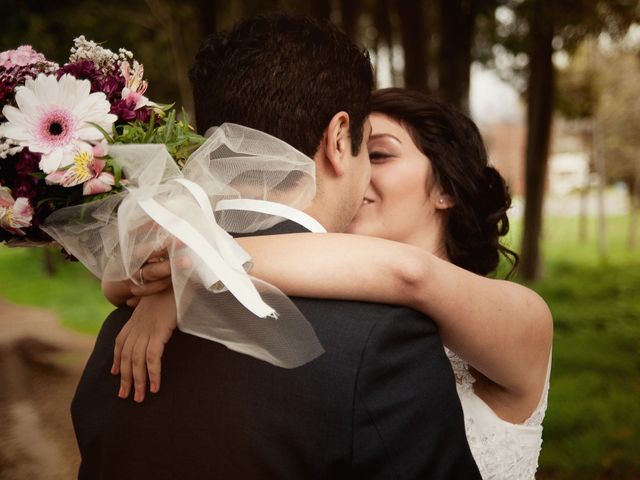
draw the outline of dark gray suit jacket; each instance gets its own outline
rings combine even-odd
[[[161,393],[149,395],[142,405],[116,397],[120,379],[109,374],[115,338],[131,314],[130,309],[118,309],[106,319],[72,402],[72,416],[82,457],[80,479],[359,479],[480,479],[467,443],[461,410],[449,361],[446,357],[435,325],[430,319],[410,309],[378,304],[298,298],[292,299],[313,326],[327,353],[298,369],[286,370],[232,351],[219,344],[176,331],[164,350]],[[285,222],[262,234],[305,231],[293,222]]]

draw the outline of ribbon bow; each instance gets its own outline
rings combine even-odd
[[[223,227],[246,233],[269,227],[282,219],[270,216],[259,217],[226,211],[222,226],[213,212],[219,200],[253,197],[269,201],[287,201],[290,207],[303,209],[315,195],[315,173],[313,161],[283,142],[262,132],[237,125],[226,124],[214,130],[206,141],[189,159],[181,172],[163,145],[112,145],[109,154],[120,163],[129,182],[126,192],[84,205],[58,210],[48,217],[44,229],[99,278],[114,281],[127,279],[146,262],[153,251],[166,246],[172,267],[172,278],[178,314],[178,327],[183,331],[221,343],[231,349],[286,368],[297,367],[319,356],[323,350],[311,326],[291,301],[275,287],[247,274],[252,260]],[[190,258],[189,267],[179,266],[182,255]]]

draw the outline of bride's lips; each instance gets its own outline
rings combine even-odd
[[[367,205],[373,203],[373,200],[370,199],[365,197],[363,200],[362,205]]]

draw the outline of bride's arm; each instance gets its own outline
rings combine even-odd
[[[140,269],[132,274],[132,278],[140,279],[142,273],[145,282],[144,286],[135,284],[131,279],[119,281],[108,281],[104,279],[101,280],[101,286],[102,292],[106,299],[114,306],[119,307],[126,305],[133,307],[137,304],[140,297],[154,295],[168,289],[172,286],[170,277],[171,271],[168,262],[164,259],[165,251],[157,251],[151,256],[146,264]],[[159,266],[164,268],[155,268]]]
[[[377,238],[342,234],[290,234],[283,235],[239,238],[239,243],[252,255],[255,265],[251,274],[275,285],[288,295],[322,298],[343,299],[396,304],[409,306],[431,317],[439,327],[444,343],[485,376],[512,394],[536,397],[545,381],[552,335],[552,318],[546,303],[532,290],[512,282],[485,278],[460,268],[417,247]]]
[[[101,280],[101,286],[102,292],[106,299],[113,305],[117,307],[125,305],[126,301],[133,296],[131,292],[130,281],[111,281]]]

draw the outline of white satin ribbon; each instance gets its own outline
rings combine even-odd
[[[327,233],[327,229],[314,218],[302,211],[280,203],[262,200],[252,199],[231,199],[227,200],[221,200],[216,206],[216,211],[239,210],[257,212],[280,217],[290,220],[304,227],[311,232],[318,233]]]
[[[216,244],[212,246],[207,239],[190,224],[164,207],[152,198],[139,199],[138,203],[148,216],[164,229],[192,250],[203,262],[197,268],[209,289],[220,280],[242,305],[255,315],[262,318],[269,317],[277,317],[276,312],[263,301],[244,269],[242,259],[238,257],[233,247],[234,241],[224,230],[217,225],[214,214],[206,194],[199,185],[185,178],[170,180],[183,186],[192,194],[210,223],[211,237]]]

